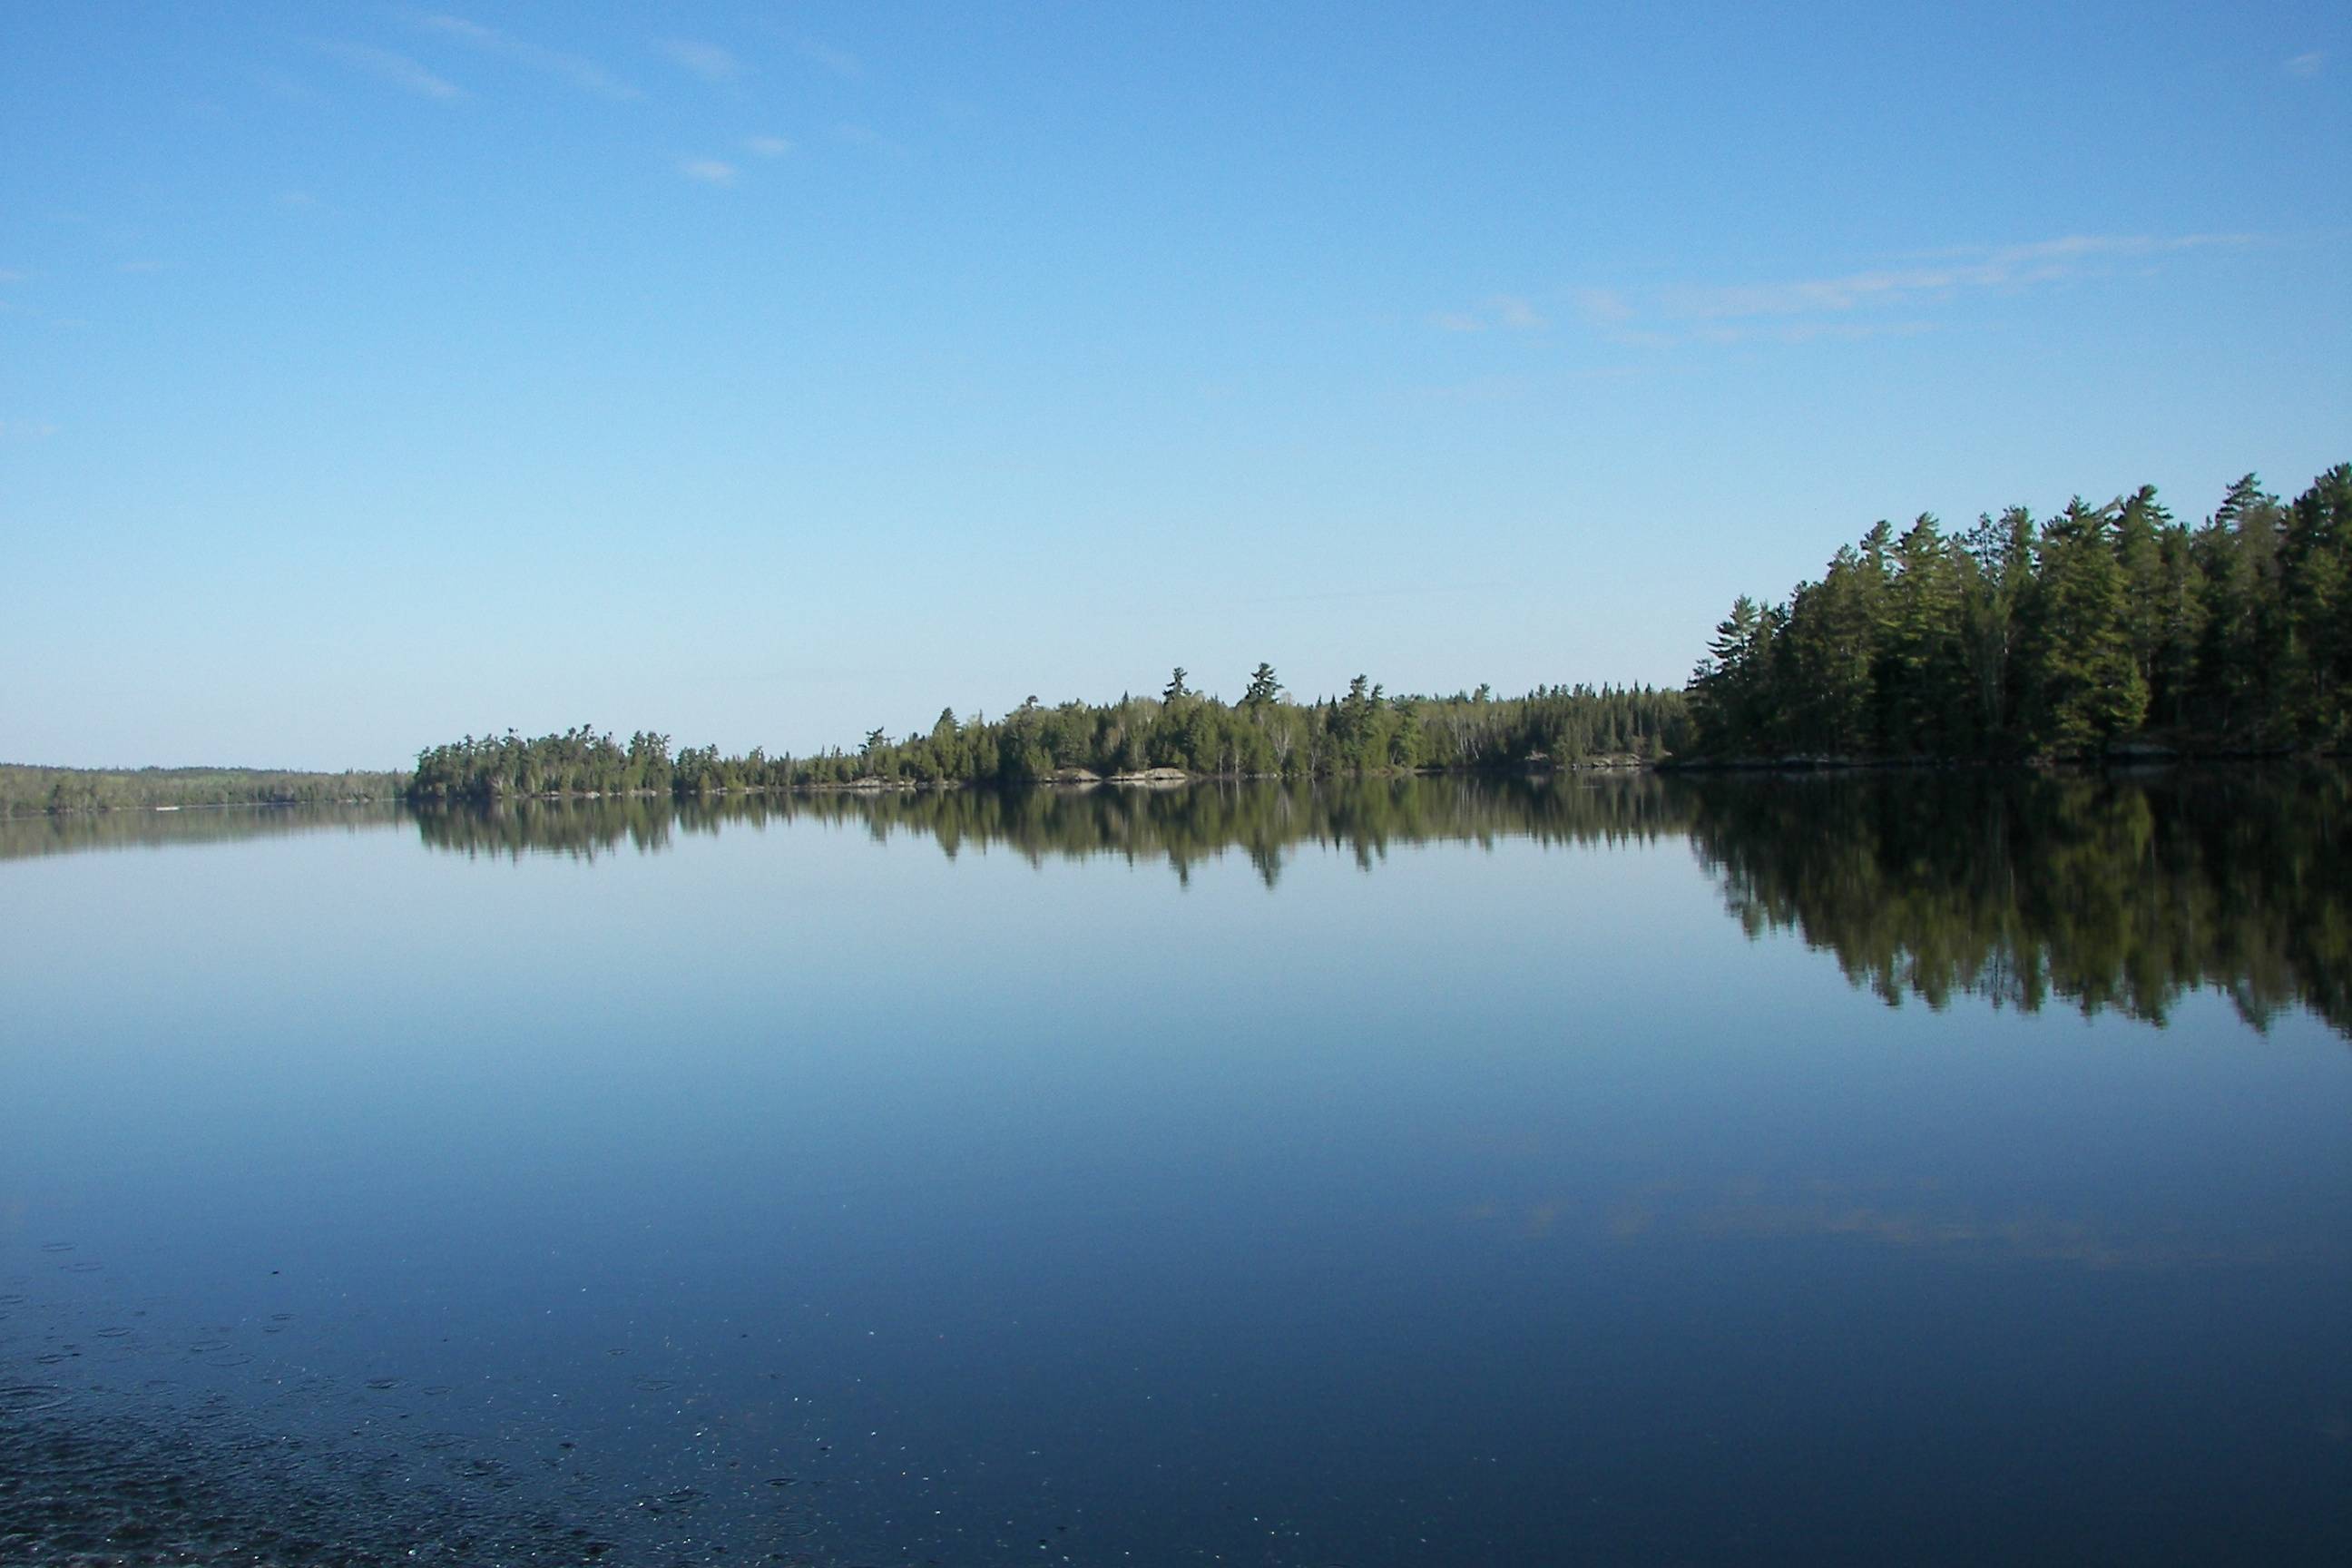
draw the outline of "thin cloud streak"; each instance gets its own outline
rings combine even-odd
[[[732,54],[719,46],[691,39],[667,39],[657,44],[658,50],[674,63],[708,81],[719,83],[732,82],[743,74],[743,68]]]
[[[467,97],[465,90],[406,55],[372,46],[332,40],[316,43],[318,50],[398,89],[420,96],[446,100]]]
[[[2101,276],[2105,264],[2154,259],[2199,250],[2232,250],[2261,245],[2265,237],[2242,233],[2194,233],[2179,235],[2068,235],[2033,242],[1915,252],[1895,265],[1818,278],[1740,283],[1666,285],[1644,289],[1589,285],[1565,291],[1576,319],[1594,335],[1622,346],[1649,349],[1691,344],[1800,343],[1916,336],[1939,330],[1938,322],[1919,313],[1977,294],[2017,293],[2036,287]],[[1473,309],[1436,310],[1426,319],[1433,328],[1454,333],[1544,331],[1551,322],[1527,296],[1496,293]]]
[[[1478,333],[1493,329],[1521,332],[1544,331],[1551,323],[1526,297],[1500,293],[1487,298],[1474,310],[1450,310],[1434,312],[1429,320],[1441,330],[1459,333]]]
[[[1525,331],[1542,330],[1549,325],[1549,321],[1538,312],[1528,300],[1517,296],[1496,295],[1490,301],[1499,324],[1507,330]]]
[[[1632,320],[1633,309],[1622,293],[1615,289],[1597,288],[1586,288],[1575,290],[1574,299],[1579,316],[1591,324],[1612,326]]]
[[[815,39],[803,37],[797,45],[797,53],[803,58],[846,80],[861,80],[865,73],[862,63],[856,56]]]
[[[411,17],[415,27],[565,81],[583,91],[619,102],[642,99],[641,91],[585,58],[546,48],[509,36],[469,19],[441,13]]]
[[[794,143],[787,138],[771,135],[760,135],[748,138],[744,145],[753,153],[763,158],[780,158],[787,155],[794,150]]]
[[[1735,320],[1838,312],[1917,297],[2022,287],[2078,276],[2089,261],[2107,258],[2140,258],[2199,248],[2242,247],[2255,242],[2252,235],[2198,235],[2176,237],[2130,236],[2074,236],[1958,255],[1975,257],[1937,265],[1868,270],[1823,279],[1721,286],[1668,288],[1657,296],[1666,314],[1684,320]]]
[[[2323,51],[2313,50],[2297,55],[2284,61],[2283,68],[2287,74],[2301,79],[2311,79],[2320,74],[2326,63],[2326,56]]]
[[[704,184],[720,186],[730,186],[736,183],[739,172],[734,165],[720,160],[707,158],[694,158],[680,161],[677,166],[680,173],[689,179]]]

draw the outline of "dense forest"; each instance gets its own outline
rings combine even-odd
[[[929,727],[895,738],[877,728],[855,752],[835,749],[812,756],[720,755],[715,745],[672,752],[669,736],[638,731],[624,744],[586,726],[541,737],[473,737],[421,752],[411,794],[421,800],[485,799],[541,795],[704,794],[871,783],[884,785],[1003,783],[1142,775],[1156,770],[1223,777],[1316,777],[1435,769],[1472,771],[1546,763],[1568,767],[1599,759],[1655,761],[1682,746],[1689,711],[1682,692],[1642,687],[1549,687],[1515,698],[1496,698],[1486,688],[1448,697],[1393,696],[1360,675],[1343,695],[1301,703],[1289,700],[1270,665],[1259,664],[1237,703],[1193,689],[1188,670],[1177,668],[1161,694],[1095,705],[1074,700],[1048,708],[1033,697],[995,721],[943,710]]]
[[[184,807],[252,805],[312,805],[397,798],[410,782],[404,774],[384,772],[316,773],[230,768],[147,768],[133,770],[96,770],[0,764],[0,816],[128,808]]]
[[[1778,605],[1739,597],[1690,680],[1696,753],[1712,758],[2002,758],[2091,756],[2136,746],[2218,753],[2343,749],[2352,730],[2352,465],[2336,466],[2289,505],[2246,476],[2201,526],[2175,521],[2149,488],[2099,507],[2077,500],[2039,522],[2022,507],[1983,518],[1955,539],[1925,515],[1898,535],[1883,521]]]

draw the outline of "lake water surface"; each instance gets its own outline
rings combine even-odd
[[[2114,775],[1636,778],[801,799],[767,805],[545,804],[490,813],[187,813],[0,824],[0,1560],[61,1563],[87,1517],[58,1476],[141,1527],[210,1542],[260,1508],[319,1562],[1377,1564],[2352,1562],[2352,795],[2341,772],[2281,768]]]

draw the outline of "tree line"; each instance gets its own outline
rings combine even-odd
[[[2343,749],[2352,727],[2352,465],[2336,465],[2290,505],[2246,476],[2200,526],[2175,520],[2150,487],[2097,507],[2077,499],[2046,520],[2015,507],[1951,537],[1927,514],[1898,534],[1883,520],[1777,605],[1738,597],[1688,682],[1697,753],[1718,758],[1832,754],[1873,758],[2003,758],[2094,755],[2138,743],[2208,752]]]
[[[0,763],[0,816],[166,807],[319,805],[395,799],[410,785],[406,774],[390,772],[327,773],[230,768],[78,769]]]
[[[1577,765],[1602,759],[1655,762],[1681,748],[1689,725],[1686,698],[1670,688],[1547,686],[1516,698],[1496,697],[1486,687],[1449,696],[1393,695],[1360,675],[1344,693],[1301,703],[1288,696],[1269,664],[1260,663],[1236,702],[1197,690],[1180,666],[1158,697],[1122,696],[1117,702],[1041,704],[1034,696],[996,720],[943,710],[928,728],[895,736],[877,727],[855,749],[834,748],[805,757],[753,751],[726,757],[714,745],[673,751],[668,735],[638,731],[625,743],[586,726],[539,737],[471,737],[421,751],[409,793],[424,800],[490,799],[543,795],[701,795],[829,786],[1027,783],[1082,777],[1139,776],[1159,770],[1220,777],[1328,777],[1344,774]]]

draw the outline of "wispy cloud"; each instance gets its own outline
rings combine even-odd
[[[1430,319],[1433,324],[1444,331],[1460,333],[1475,333],[1495,329],[1519,332],[1541,331],[1549,325],[1549,321],[1526,297],[1499,293],[1489,297],[1472,310],[1447,310],[1434,312]]]
[[[28,274],[22,270],[12,268],[0,268],[0,287],[19,284],[28,280]]]
[[[1585,288],[1575,290],[1574,300],[1578,315],[1589,323],[1600,325],[1616,325],[1630,320],[1634,313],[1633,308],[1618,289],[1598,288]]]
[[[864,69],[861,60],[854,54],[813,38],[803,37],[796,45],[797,53],[803,58],[845,79],[855,80],[863,79]]]
[[[2313,50],[2296,55],[2284,62],[2284,68],[2288,75],[2304,79],[2316,77],[2324,68],[2327,58],[2323,51]]]
[[[739,60],[726,49],[707,42],[687,39],[662,40],[656,47],[660,52],[675,64],[709,81],[721,83],[735,80],[743,74],[743,68]]]
[[[315,47],[322,53],[373,76],[392,86],[420,96],[446,100],[466,97],[464,89],[437,75],[409,56],[373,46],[341,41],[320,41]]]
[[[2200,233],[2179,235],[2074,235],[2021,244],[1969,247],[1916,253],[1889,265],[1818,277],[1741,282],[1674,284],[1643,288],[1591,285],[1570,291],[1575,316],[1583,326],[1608,342],[1643,349],[1681,344],[1795,343],[1914,336],[1939,330],[1936,314],[1974,296],[2013,294],[2061,283],[2093,280],[2126,262],[2149,267],[2162,258],[2192,251],[2237,249],[2262,243],[2255,235]],[[1456,331],[1525,324],[1533,311],[1515,321],[1511,296],[1496,296],[1476,312],[1445,312],[1433,320]]]
[[[1858,342],[1874,339],[1913,337],[1937,331],[1935,323],[1921,319],[1855,321],[1768,321],[1747,322],[1711,322],[1666,330],[1628,327],[1607,333],[1611,342],[1635,346],[1666,346],[1692,342],[1724,346],[1748,343],[1803,344],[1818,342]]]
[[[149,258],[141,258],[120,262],[114,269],[120,274],[151,274],[162,271],[165,266],[162,261]]]
[[[290,209],[308,209],[318,205],[318,198],[307,190],[289,189],[278,192],[276,200],[279,206]]]
[[[1538,331],[1549,326],[1549,321],[1526,299],[1508,295],[1496,295],[1489,302],[1499,324],[1509,331]]]
[[[491,27],[466,18],[442,14],[414,16],[411,23],[422,30],[565,81],[580,90],[618,101],[635,100],[644,96],[636,87],[616,78],[594,61],[508,36]]]
[[[754,154],[763,158],[780,158],[787,155],[794,150],[794,143],[787,138],[772,135],[756,135],[747,139],[744,146]]]
[[[704,184],[721,186],[732,185],[738,178],[738,170],[733,164],[715,158],[688,158],[677,163],[678,172],[689,179]]]
[[[2254,242],[2252,236],[2199,234],[2176,237],[2136,236],[2071,236],[2027,244],[1942,253],[1944,258],[1919,265],[1872,269],[1810,279],[1669,288],[1657,296],[1666,313],[1685,320],[1728,320],[1848,312],[1861,308],[1978,290],[2011,289],[2076,277],[2101,259],[2144,258],[2199,248],[2242,247]]]
[[[36,442],[48,439],[59,432],[60,426],[46,421],[0,420],[0,439],[23,442]]]

